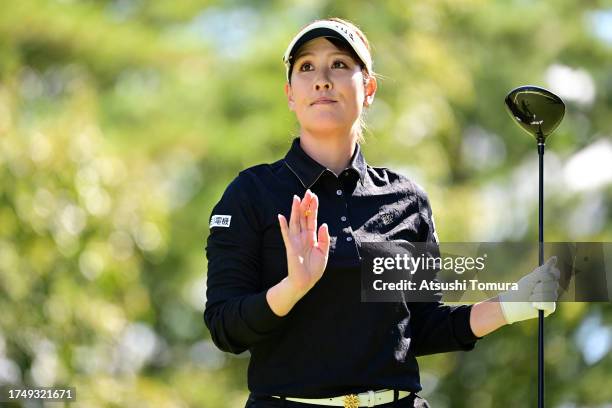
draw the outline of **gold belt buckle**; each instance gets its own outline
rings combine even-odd
[[[351,394],[344,396],[343,402],[344,404],[344,408],[359,408],[359,397],[355,394]]]

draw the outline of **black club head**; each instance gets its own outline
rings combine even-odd
[[[521,86],[511,91],[505,98],[505,104],[508,111],[517,124],[530,134],[535,137],[537,141],[543,143],[550,134],[556,129],[563,119],[565,111],[565,104],[558,96],[543,88],[534,86]]]

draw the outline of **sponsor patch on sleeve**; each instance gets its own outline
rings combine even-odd
[[[209,228],[216,227],[230,227],[231,217],[230,215],[213,215],[211,218],[210,224]]]

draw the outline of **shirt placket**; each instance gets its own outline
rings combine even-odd
[[[350,211],[349,207],[350,203],[350,196],[347,191],[343,188],[343,185],[338,178],[335,178],[334,182],[336,200],[338,204],[337,208],[339,209],[338,219],[340,228],[339,229],[339,235],[337,239],[337,246],[341,256],[350,258],[358,261],[360,257],[354,232],[352,229],[350,219]],[[343,172],[340,177],[349,177],[349,172]]]

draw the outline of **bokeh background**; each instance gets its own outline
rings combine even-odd
[[[244,407],[248,353],[236,356],[217,351],[203,322],[206,267],[204,248],[210,211],[229,182],[245,167],[282,158],[297,132],[296,120],[285,105],[282,54],[291,36],[310,19],[333,16],[351,19],[367,33],[373,46],[374,68],[381,76],[376,100],[367,117],[365,156],[371,165],[391,167],[414,179],[429,192],[441,241],[532,241],[537,239],[537,155],[534,141],[512,122],[502,106],[507,91],[522,84],[542,85],[558,93],[568,103],[566,118],[546,147],[546,240],[551,241],[610,241],[612,232],[612,3],[606,1],[487,1],[483,0],[393,1],[310,0],[306,1],[3,0],[0,6],[0,384],[77,386],[77,407]],[[471,353],[453,353],[420,358],[425,397],[437,408],[536,406],[537,323],[529,320],[488,335]],[[612,407],[612,308],[610,304],[564,303],[546,323],[547,407]]]

